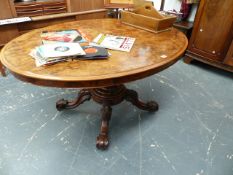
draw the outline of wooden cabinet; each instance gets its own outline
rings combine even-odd
[[[17,26],[15,25],[9,25],[5,26],[0,26],[0,48],[7,42],[17,36],[18,34]],[[11,1],[7,0],[0,0],[0,9],[1,7],[0,14],[0,20],[3,19],[11,18],[15,16],[13,9],[12,11],[12,6]]]
[[[233,46],[232,42],[233,34],[233,0],[201,0],[195,19],[194,26],[192,34],[186,54],[185,60],[187,63],[194,59],[210,64],[214,66],[228,70],[233,72],[232,56],[233,50],[232,52]]]

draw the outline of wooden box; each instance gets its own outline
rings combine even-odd
[[[158,12],[151,4],[145,4],[145,5],[136,9],[132,11],[122,11],[121,14],[121,22],[125,24],[126,24],[139,28],[152,32],[156,32],[155,33],[170,29],[175,21],[176,21],[176,16],[170,15],[163,15]]]

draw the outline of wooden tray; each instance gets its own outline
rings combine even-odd
[[[136,9],[132,11],[122,11],[121,14],[121,22],[125,24],[126,24],[139,28],[152,32],[158,33],[159,32],[167,30],[171,28],[173,23],[176,21],[176,16],[170,15],[163,15],[158,12],[151,4],[145,4],[145,5]]]

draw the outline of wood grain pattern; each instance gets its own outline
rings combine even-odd
[[[68,1],[67,3],[71,5],[70,8],[70,12],[77,12],[90,10],[99,9],[103,9],[104,7],[104,1],[102,0],[66,0]]]
[[[84,14],[81,14],[76,16],[76,20],[81,20],[94,19],[98,19],[107,18],[107,14],[106,11],[103,11],[99,12],[92,13],[86,14],[88,13]]]
[[[176,62],[186,49],[188,42],[184,34],[175,29],[168,31],[156,34],[148,32],[122,24],[121,22],[115,19],[96,19],[94,20],[85,20],[60,24],[32,31],[17,38],[8,43],[3,49],[0,56],[3,64],[18,78],[24,81],[39,85],[57,87],[102,87],[116,85],[146,77],[162,70],[168,67]],[[41,40],[39,35],[41,31],[48,30],[71,29],[69,28],[83,30],[91,40],[100,33],[105,33],[135,37],[136,40],[131,52],[110,51],[111,57],[106,60],[76,60],[44,67],[36,67],[33,59],[28,55],[31,49],[41,44]]]

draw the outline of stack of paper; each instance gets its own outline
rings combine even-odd
[[[82,48],[79,44],[80,43],[67,43],[57,42],[59,43],[49,44],[45,44],[37,47],[31,51],[30,55],[35,59],[36,65],[36,66],[40,66],[54,63],[58,62],[65,61],[70,58],[83,55],[87,55],[86,54]]]

